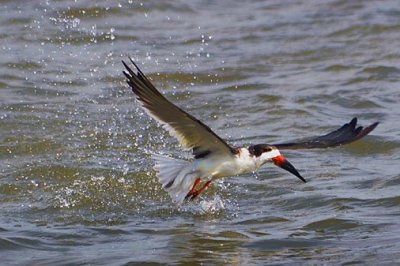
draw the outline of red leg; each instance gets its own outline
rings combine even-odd
[[[185,199],[189,198],[190,197],[195,193],[195,189],[200,182],[202,180],[199,178],[197,178],[194,183],[191,190],[189,192],[186,196]]]
[[[205,182],[202,187],[198,190],[193,192],[191,196],[190,200],[194,200],[200,193],[210,185],[211,181],[210,179],[209,181]]]

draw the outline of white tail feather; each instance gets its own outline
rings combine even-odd
[[[163,187],[168,193],[174,202],[179,204],[183,202],[186,196],[190,191],[195,181],[195,179],[199,177],[191,162],[159,155],[153,155],[153,158],[156,162],[154,169],[157,173],[157,177],[158,177]]]

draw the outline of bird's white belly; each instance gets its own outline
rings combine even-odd
[[[248,157],[236,156],[232,156],[220,158],[217,156],[213,156],[202,160],[199,160],[196,169],[201,173],[202,177],[209,177],[218,178],[228,176],[232,176],[250,172],[254,171],[259,167],[254,160],[250,160]]]

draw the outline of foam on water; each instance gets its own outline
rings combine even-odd
[[[220,196],[216,196],[211,200],[202,200],[199,204],[200,207],[203,212],[208,213],[219,212],[217,211],[224,210],[225,208],[225,206]]]

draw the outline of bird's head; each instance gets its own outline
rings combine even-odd
[[[259,145],[254,145],[249,147],[249,150],[250,154],[258,158],[259,158],[259,163],[264,164],[268,162],[272,162],[277,166],[291,173],[297,177],[305,183],[306,183],[306,181],[299,173],[291,163],[282,155],[281,154],[279,150],[274,146],[266,144],[257,144]]]

